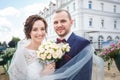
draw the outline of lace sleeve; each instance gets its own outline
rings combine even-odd
[[[11,62],[11,64],[8,70],[8,72],[10,80],[27,80],[27,66],[24,55],[22,54],[24,54],[24,50],[20,50],[22,49],[19,50],[18,49],[15,53]]]

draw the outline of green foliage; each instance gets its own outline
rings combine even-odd
[[[11,59],[16,50],[16,48],[6,48],[8,49],[4,50],[2,55],[0,55],[0,57],[7,60]]]
[[[20,41],[20,38],[16,37],[13,37],[12,40],[16,42]]]

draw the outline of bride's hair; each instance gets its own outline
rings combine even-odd
[[[30,33],[32,29],[32,27],[35,22],[35,21],[39,20],[43,21],[44,25],[45,23],[45,29],[47,33],[47,27],[48,25],[45,19],[42,17],[38,15],[32,15],[28,17],[25,22],[24,27],[24,32],[26,36],[27,39],[30,39],[31,38]]]

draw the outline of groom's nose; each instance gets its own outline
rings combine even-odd
[[[58,22],[58,27],[63,25],[62,24],[61,22]]]

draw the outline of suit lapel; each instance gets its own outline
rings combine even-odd
[[[73,32],[68,39],[67,42],[68,44],[69,42],[70,48],[72,46],[74,41],[75,41],[75,34]]]

